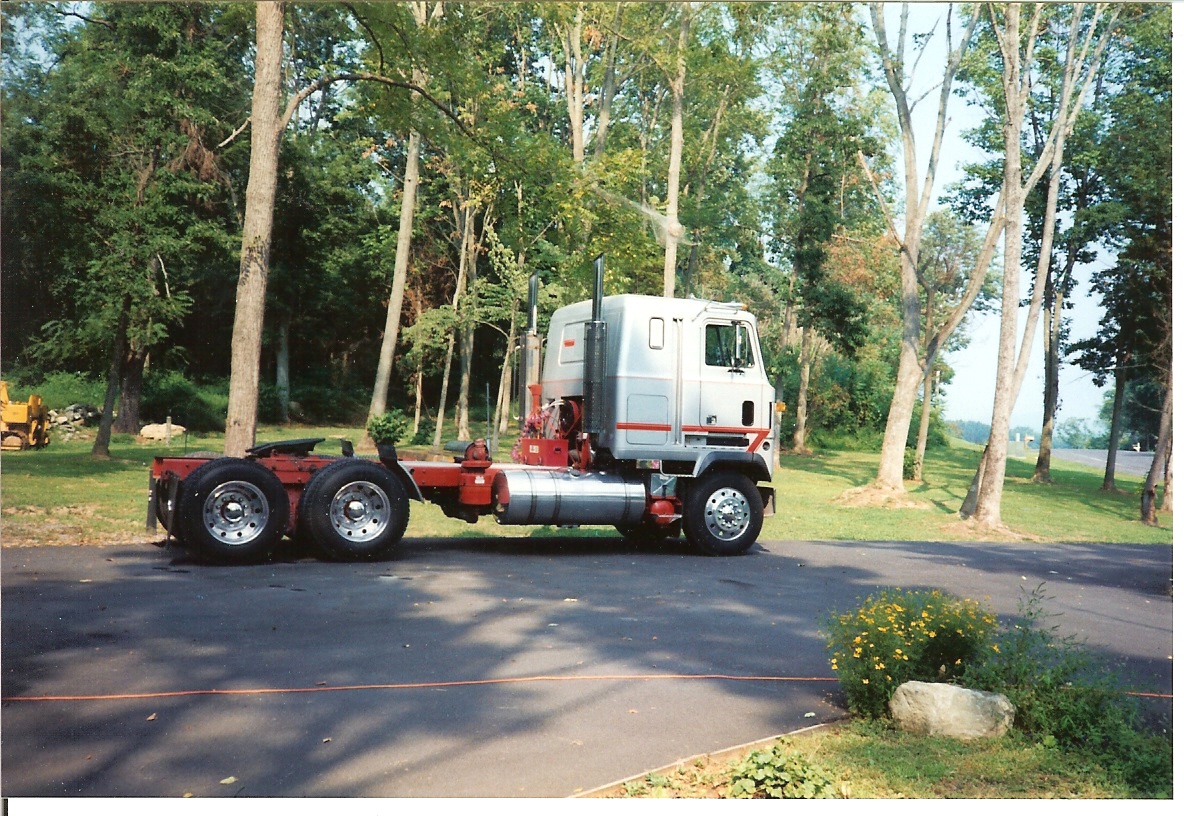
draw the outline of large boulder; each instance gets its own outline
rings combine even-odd
[[[184,426],[173,423],[170,428],[163,424],[152,424],[146,425],[138,432],[141,438],[153,440],[165,440],[171,436],[174,437],[185,434],[186,429]]]
[[[897,688],[890,701],[890,711],[894,720],[902,730],[924,735],[944,736],[967,740],[1002,735],[1010,729],[1014,721],[1015,707],[1004,695],[969,689],[947,684],[909,681]]]

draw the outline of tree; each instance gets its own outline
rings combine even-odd
[[[419,179],[419,167],[421,136],[419,129],[412,127],[407,137],[398,234],[390,298],[388,302],[385,327],[368,416],[368,420],[385,413],[397,341],[409,260]],[[417,30],[422,32],[430,23],[443,15],[443,3],[430,4],[421,1],[410,4]],[[420,88],[428,86],[428,71],[420,56],[414,64],[411,71],[412,83]]]
[[[881,154],[881,139],[875,134],[875,104],[855,91],[867,50],[852,9],[839,6],[816,6],[801,10],[800,25],[809,33],[794,44],[814,58],[798,60],[782,83],[781,116],[786,123],[766,169],[771,183],[765,202],[770,216],[771,252],[787,268],[783,285],[784,308],[780,355],[797,348],[798,389],[792,448],[797,453],[805,450],[811,372],[823,352],[834,345],[850,355],[867,337],[868,299],[827,264],[833,241],[860,240],[859,234],[876,213],[872,187],[861,177],[859,153]]]
[[[1110,452],[1102,488],[1113,489],[1113,463],[1127,383],[1149,376],[1158,382],[1164,393],[1164,413],[1170,415],[1172,297],[1172,231],[1170,162],[1172,149],[1162,135],[1171,124],[1171,70],[1170,17],[1167,7],[1143,6],[1117,33],[1112,57],[1113,89],[1108,108],[1110,123],[1099,152],[1101,173],[1107,190],[1107,204],[1095,208],[1095,215],[1108,243],[1119,252],[1114,266],[1094,273],[1090,289],[1100,297],[1105,314],[1097,338],[1077,344],[1070,351],[1077,354],[1075,362],[1093,373],[1097,383],[1105,382],[1112,372],[1115,378]],[[1154,469],[1147,478],[1159,478]]]
[[[1035,44],[1045,22],[1039,7],[1032,8],[1025,21],[1020,4],[1008,4],[1001,18],[988,6],[1002,68],[1002,91],[1000,114],[1004,147],[1003,179],[999,199],[1005,210],[1005,228],[999,350],[991,433],[980,467],[963,503],[960,514],[989,529],[1001,525],[1000,507],[1007,454],[1007,435],[1018,389],[1023,377],[1038,319],[1052,251],[1052,234],[1056,219],[1063,148],[1092,86],[1102,52],[1117,21],[1117,13],[1100,6],[1084,27],[1084,7],[1075,7],[1067,27],[1050,26],[1050,35],[1058,38],[1063,61],[1052,61],[1045,84],[1060,84],[1057,114],[1050,124],[1044,148],[1025,182],[1021,138],[1033,81]],[[1049,175],[1040,251],[1032,289],[1032,299],[1021,343],[1017,339],[1023,208],[1028,195],[1046,171]],[[1021,39],[1026,41],[1021,53]]]
[[[256,6],[256,45],[254,90],[251,109],[251,160],[246,194],[239,276],[231,348],[231,370],[224,453],[229,456],[242,456],[255,443],[261,346],[279,153],[279,141],[286,121],[281,121],[280,103],[284,2],[261,0]]]
[[[18,80],[17,119],[6,119],[6,167],[15,170],[5,187],[6,210],[36,189],[48,195],[27,198],[34,217],[15,226],[17,230],[38,229],[9,244],[11,218],[5,221],[6,272],[37,260],[40,275],[67,297],[46,299],[56,313],[45,325],[40,343],[22,345],[52,355],[57,366],[104,353],[108,361],[105,406],[92,454],[106,458],[118,402],[122,430],[138,432],[139,387],[149,351],[160,347],[193,303],[187,290],[204,262],[220,256],[233,221],[231,178],[206,143],[238,103],[237,64],[242,52],[221,42],[221,35],[237,28],[234,14],[209,7],[98,5],[64,28],[65,12],[53,6],[25,18],[24,23],[56,28],[58,34],[43,41],[54,50],[53,62],[38,80]],[[44,253],[33,248],[51,234],[62,244]],[[61,225],[44,233],[37,226],[42,217]],[[43,284],[28,291],[46,294]]]
[[[974,275],[983,242],[982,233],[972,225],[960,220],[948,210],[940,210],[928,216],[922,235],[917,262],[918,285],[923,293],[921,339],[923,347],[928,348],[933,344],[937,352],[956,350],[964,344],[963,332],[958,328],[942,342],[938,340],[937,333],[952,311],[958,307],[970,280]],[[936,357],[923,378],[922,411],[916,439],[914,465],[911,479],[922,480],[932,401],[938,389],[938,378],[951,374]],[[994,278],[988,274],[980,288],[973,307],[982,311],[998,294]]]
[[[903,492],[904,458],[910,424],[919,386],[933,365],[940,350],[976,300],[986,274],[1002,224],[1002,207],[997,207],[986,232],[980,253],[957,304],[936,327],[926,346],[921,345],[921,309],[917,264],[923,228],[930,204],[947,123],[947,108],[954,81],[980,15],[980,6],[972,6],[960,40],[955,44],[953,6],[947,13],[945,27],[946,58],[937,101],[937,118],[923,175],[917,152],[918,145],[914,124],[915,101],[909,98],[910,79],[906,76],[908,5],[901,6],[901,15],[895,47],[890,44],[883,3],[872,6],[872,18],[881,66],[895,105],[900,130],[904,163],[904,231],[897,232],[891,212],[884,208],[894,239],[900,248],[900,279],[902,332],[894,394],[885,428],[877,477],[872,489],[892,494]],[[933,32],[921,39],[927,45]]]

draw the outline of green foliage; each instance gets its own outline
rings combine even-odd
[[[732,768],[730,794],[731,798],[750,799],[814,799],[837,798],[837,793],[831,777],[812,763],[798,751],[791,751],[783,744],[777,744],[765,749],[752,752]]]
[[[393,409],[383,414],[372,418],[367,424],[367,431],[374,443],[396,445],[406,436],[411,424],[411,419],[398,409]]]
[[[868,717],[887,716],[891,696],[897,687],[910,680],[934,682],[955,680],[963,675],[968,665],[991,649],[996,629],[996,617],[974,600],[959,600],[938,590],[927,592],[886,589],[866,599],[862,606],[849,613],[834,613],[825,623],[828,651],[851,712]]]
[[[1147,731],[1131,698],[1122,694],[1115,680],[1098,671],[1098,656],[1091,654],[1077,637],[1061,635],[1055,625],[1049,626],[1044,584],[1023,596],[1016,621],[1001,630],[996,649],[969,667],[963,679],[967,685],[1006,695],[1016,707],[1015,728],[1044,745],[1082,751],[1106,765],[1126,783],[1140,790],[1170,794],[1171,764],[1171,739]]]
[[[40,376],[23,372],[18,374],[5,376],[9,383],[10,393],[14,398],[27,396],[34,393],[40,396],[46,407],[52,410],[61,409],[76,403],[101,407],[106,384],[97,376],[76,372],[53,372]]]
[[[228,386],[225,380],[202,384],[192,381],[180,372],[160,372],[153,370],[145,378],[140,408],[142,420],[148,422],[164,422],[168,417],[191,432],[200,433],[223,432],[225,427]]]
[[[906,480],[916,480],[917,451],[915,447],[910,446],[905,449],[904,458],[903,475]]]

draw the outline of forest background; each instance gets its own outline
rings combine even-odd
[[[1030,432],[1046,453],[1058,436],[1071,446],[1157,449],[1149,485],[1171,470],[1171,6],[1164,4],[930,6],[912,27],[906,5],[824,3],[29,3],[3,2],[2,310],[0,332],[5,378],[21,387],[102,404],[107,434],[170,417],[194,431],[226,431],[228,452],[245,449],[259,421],[362,424],[394,407],[409,415],[415,440],[440,444],[446,417],[462,439],[517,424],[514,366],[530,272],[540,273],[540,317],[589,293],[592,257],[607,255],[607,290],[741,300],[762,319],[763,357],[788,408],[779,438],[785,451],[844,445],[882,451],[877,490],[892,494],[923,473],[924,447],[975,427],[943,422],[941,395],[954,379],[984,375],[950,368],[972,310],[1002,324],[992,440]],[[1072,416],[1057,429],[1059,373],[1071,363],[1112,389],[1098,417]],[[1043,427],[1015,430],[1009,421],[1030,354],[1046,385]],[[945,127],[957,130],[982,160],[960,165],[954,185],[933,190]],[[1103,315],[1088,340],[1069,343],[1069,318],[1088,285]],[[272,151],[272,200],[260,207],[261,164]],[[939,104],[927,133],[910,118],[922,100]],[[956,97],[977,114],[951,122],[945,112]]]

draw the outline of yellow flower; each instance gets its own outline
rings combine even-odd
[[[862,680],[863,684],[869,684],[869,679],[865,678]]]

